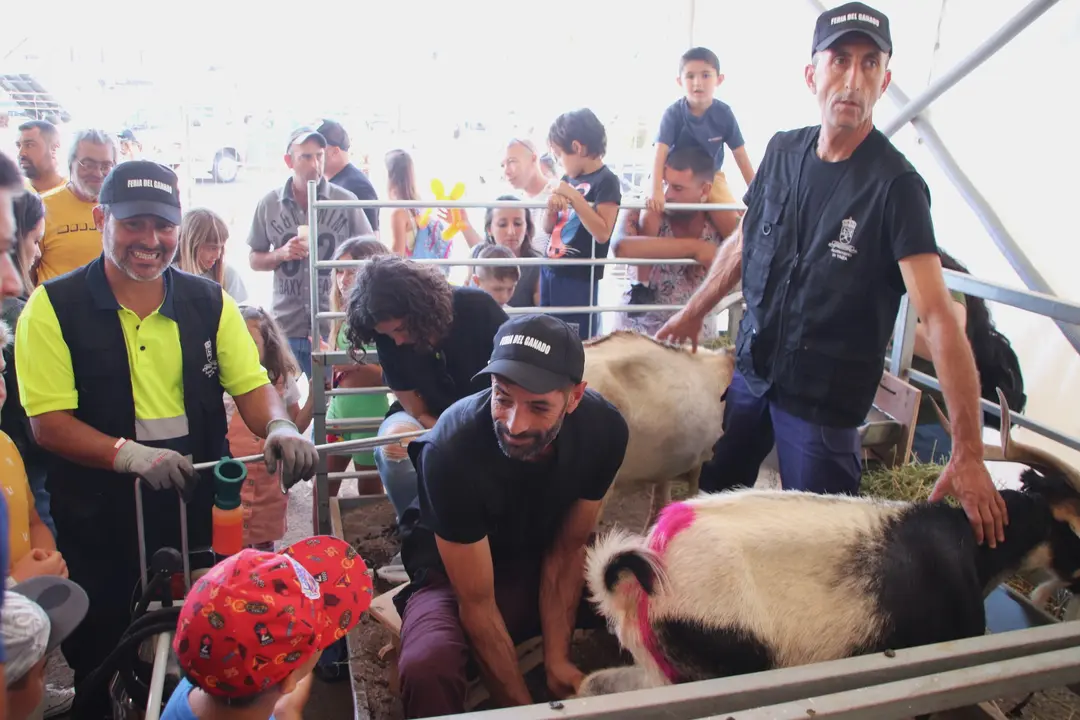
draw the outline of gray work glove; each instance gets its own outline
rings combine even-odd
[[[264,459],[268,473],[276,474],[280,461],[282,476],[282,484],[287,491],[299,481],[310,479],[315,473],[319,457],[314,445],[300,434],[294,423],[284,419],[277,419],[270,422],[267,427],[267,435],[264,450]]]
[[[180,491],[186,503],[193,496],[198,480],[198,476],[190,460],[175,451],[148,447],[127,439],[119,449],[113,461],[113,469],[119,473],[131,473],[143,478],[146,483],[156,490],[175,488]]]

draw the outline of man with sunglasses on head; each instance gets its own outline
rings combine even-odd
[[[95,224],[93,214],[104,179],[118,162],[119,148],[115,136],[100,130],[88,129],[79,131],[73,139],[68,160],[69,179],[67,184],[41,195],[45,206],[45,232],[40,244],[41,257],[38,272],[39,284],[89,263],[101,254],[102,236]]]

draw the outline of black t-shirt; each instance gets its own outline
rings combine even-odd
[[[454,543],[469,544],[488,538],[494,567],[537,562],[553,542],[570,507],[579,499],[598,501],[605,496],[623,460],[628,440],[628,426],[618,410],[599,394],[589,388],[575,412],[568,414],[554,444],[554,454],[544,461],[536,463],[509,459],[498,446],[490,406],[491,388],[458,401],[442,414],[433,430],[408,446],[418,477],[418,498],[401,519],[406,532],[402,558],[412,578],[422,585],[423,570],[442,567],[434,535]]]
[[[328,181],[350,191],[360,200],[377,200],[378,196],[372,184],[365,174],[352,163],[348,163],[339,173]],[[365,208],[364,211],[368,218],[373,231],[379,231],[379,208]]]
[[[520,275],[513,294],[507,304],[512,307],[534,307],[538,304],[534,301],[534,293],[537,292],[540,273],[540,265],[521,265],[519,269]],[[541,257],[540,253],[529,245],[525,247],[523,258]],[[478,244],[472,249],[471,257],[476,258],[484,247],[492,244],[489,240]]]
[[[563,180],[578,189],[592,206],[610,203],[621,204],[621,186],[618,176],[605,165],[596,171],[573,178],[564,175]],[[568,252],[567,257],[584,258],[592,257],[592,236],[571,206],[569,211],[569,219],[561,230],[563,243],[577,252]],[[590,266],[564,265],[555,264],[550,266],[558,275],[586,279],[590,278]],[[607,258],[611,238],[597,238],[605,242],[596,244],[596,258]],[[595,280],[603,279],[604,266],[598,264],[595,268]]]
[[[421,353],[412,345],[397,346],[392,339],[380,334],[376,335],[375,344],[386,384],[394,391],[414,391],[420,394],[430,412],[437,416],[458,399],[482,390],[491,384],[484,376],[473,381],[473,376],[486,366],[493,351],[495,333],[508,317],[495,300],[480,289],[468,287],[458,287],[453,290],[453,320],[449,333],[432,352]],[[396,402],[391,412],[400,407]]]
[[[906,173],[892,182],[886,197],[882,237],[888,244],[890,252],[882,254],[884,273],[882,280],[901,293],[906,292],[898,264],[900,260],[912,255],[938,252],[926,184],[918,173]],[[806,243],[819,232],[817,225],[825,214],[823,210],[829,203],[836,188],[854,163],[862,158],[855,156],[841,162],[826,162],[819,158],[815,150],[816,142],[811,144],[803,158],[798,190],[798,241],[800,253],[806,249]]]

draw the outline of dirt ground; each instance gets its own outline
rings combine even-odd
[[[366,692],[369,714],[375,720],[401,720],[403,716],[400,702],[389,689],[390,663],[379,659],[379,653],[390,641],[390,634],[366,614],[360,626],[360,649],[354,666]],[[399,549],[394,532],[394,514],[389,502],[379,502],[345,513],[342,518],[346,536],[373,570],[385,565]],[[1025,696],[1008,697],[998,701],[998,707],[1010,717],[1028,720],[1080,720],[1080,697],[1062,688],[1035,694],[1019,712],[1009,713],[1026,700]],[[615,639],[602,631],[594,631],[590,637],[576,643],[573,649],[574,659],[585,672],[630,662],[630,657],[621,652]],[[612,497],[606,506],[600,529],[605,530],[617,523],[634,531],[642,531],[648,511],[648,495],[639,494]],[[317,687],[305,716],[309,718],[342,717],[352,708],[348,682]],[[528,675],[526,679],[535,700],[540,703],[550,700],[546,691],[542,668]],[[376,594],[388,591],[390,587],[376,577]],[[686,488],[674,489],[676,499],[685,494]],[[771,485],[767,477],[759,485]]]

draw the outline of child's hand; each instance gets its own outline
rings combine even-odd
[[[547,199],[548,212],[555,213],[560,213],[566,211],[569,206],[569,202],[567,198],[559,194],[553,193]]]
[[[565,198],[571,204],[576,200],[584,197],[580,191],[565,181],[562,181],[554,188],[553,193]]]
[[[646,210],[650,212],[662,214],[664,212],[665,200],[662,182],[655,182],[652,193],[646,197],[645,202]]]
[[[56,576],[68,578],[68,571],[66,562],[58,551],[50,551],[39,548],[35,548],[18,562],[11,572],[12,576],[18,583],[30,578],[40,576]]]

